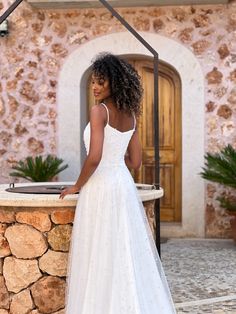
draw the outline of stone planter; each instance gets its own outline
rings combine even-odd
[[[5,314],[9,313],[14,314],[20,313],[39,314],[49,313],[60,314],[64,314],[64,298],[66,283],[68,253],[70,244],[70,238],[73,225],[75,207],[77,202],[77,195],[68,196],[63,200],[59,200],[59,195],[30,195],[5,192],[6,184],[0,187],[0,302],[0,314]],[[145,208],[151,230],[155,234],[154,204],[155,200],[163,195],[163,190],[159,191],[149,191],[141,190],[139,192]]]

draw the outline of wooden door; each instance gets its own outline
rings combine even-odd
[[[160,63],[159,68],[159,129],[160,137],[159,141],[160,145],[160,182],[165,191],[165,195],[161,200],[161,221],[177,222],[181,221],[181,195],[182,191],[181,186],[181,152],[182,148],[181,141],[181,84],[179,76],[174,69],[164,63]],[[142,115],[138,120],[138,129],[143,152],[142,161],[142,167],[137,171],[131,171],[136,183],[148,183],[152,184],[154,181],[154,138],[153,115],[153,100],[154,96],[153,79],[153,62],[148,60],[128,60],[137,70],[141,76],[144,90],[144,95],[142,105]],[[89,87],[89,105],[93,104],[93,96]],[[88,87],[91,84],[89,79]]]

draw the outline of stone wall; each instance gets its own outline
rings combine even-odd
[[[0,176],[0,183],[9,182],[9,169],[16,161],[29,155],[57,153],[57,107],[56,102],[58,77],[65,58],[82,44],[98,36],[113,32],[125,30],[105,9],[57,10],[52,11],[32,9],[27,3],[22,3],[9,19],[10,36],[0,39],[0,166],[2,170]],[[119,8],[120,13],[138,30],[156,33],[171,38],[179,42],[192,51],[201,64],[205,79],[205,125],[206,151],[215,152],[230,142],[236,146],[235,136],[236,98],[236,6],[232,1],[229,5],[199,6],[131,8]],[[216,198],[220,190],[218,186],[207,185],[206,190],[206,237],[228,237],[230,232],[229,218],[219,206]]]
[[[0,313],[10,313],[14,314],[29,313],[33,314],[46,313],[64,313],[62,309],[64,305],[65,282],[66,274],[68,253],[74,213],[74,209],[52,209],[49,211],[41,209],[33,209],[29,210],[25,209],[16,212],[7,208],[0,211],[0,238],[0,259],[1,263],[0,276]]]
[[[74,217],[75,208],[18,208],[0,207],[0,314],[5,314],[9,313],[14,314],[42,314],[47,313],[64,314],[67,267],[68,253],[70,245],[70,240]],[[155,238],[154,201],[146,201],[144,204],[154,238]]]

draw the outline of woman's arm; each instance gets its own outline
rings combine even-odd
[[[142,163],[142,152],[141,145],[139,140],[137,126],[130,141],[128,146],[126,155],[125,156],[125,162],[128,168],[138,170],[140,167]]]
[[[104,130],[105,118],[103,109],[99,105],[95,105],[91,107],[90,116],[90,141],[89,152],[84,162],[82,169],[78,178],[74,186],[71,187],[62,191],[60,198],[63,199],[65,195],[69,194],[73,194],[79,191],[96,169],[101,159],[102,155],[103,144],[104,138]]]

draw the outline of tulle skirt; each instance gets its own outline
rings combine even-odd
[[[118,166],[108,167],[102,166],[97,169],[82,188],[79,195],[75,215],[68,260],[66,294],[66,314],[169,314],[176,313],[168,285],[155,244],[142,202],[139,196],[132,177],[126,166]]]

